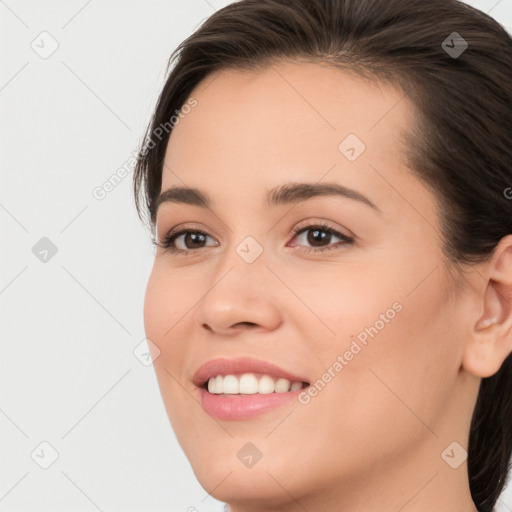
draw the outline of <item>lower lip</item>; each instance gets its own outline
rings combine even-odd
[[[303,389],[281,393],[276,393],[244,395],[243,394],[231,395],[212,394],[203,388],[198,388],[200,393],[201,401],[203,407],[207,413],[216,418],[222,420],[238,420],[249,419],[260,415],[268,411],[296,400],[298,395]]]

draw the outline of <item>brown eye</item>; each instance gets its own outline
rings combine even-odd
[[[197,250],[207,247],[205,244],[209,235],[206,233],[199,230],[183,229],[176,232],[172,231],[166,235],[162,241],[154,242],[154,244],[176,254],[188,254]]]
[[[201,248],[203,243],[205,243],[207,235],[201,232],[187,231],[177,235],[173,235],[173,236],[170,240],[171,244],[177,240],[181,237],[183,237],[182,241],[185,246],[184,250]]]
[[[299,240],[299,244],[292,244],[295,245],[299,245],[310,244],[311,248],[301,249],[307,252],[323,251],[328,250],[335,249],[342,245],[350,245],[354,243],[354,239],[337,231],[330,227],[325,225],[309,225],[311,226],[302,227],[296,230],[294,238]],[[332,237],[340,239],[332,248],[330,245],[335,242]]]

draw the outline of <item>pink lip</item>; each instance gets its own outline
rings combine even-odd
[[[283,393],[277,393],[246,395],[232,395],[212,394],[203,388],[198,388],[200,395],[201,403],[205,411],[213,417],[222,420],[241,420],[253,418],[279,406],[292,402],[302,390],[291,391]]]
[[[279,406],[292,402],[302,390],[291,391],[283,393],[277,393],[245,395],[213,394],[208,392],[204,385],[210,378],[218,375],[239,374],[245,373],[266,374],[279,378],[285,378],[292,382],[310,382],[305,378],[293,374],[272,363],[247,357],[241,357],[234,359],[219,358],[211,360],[200,366],[194,375],[193,382],[198,388],[202,405],[205,411],[212,416],[221,420],[240,420],[252,418]]]
[[[239,357],[234,359],[218,358],[208,361],[199,367],[195,373],[192,380],[195,385],[200,387],[212,377],[219,375],[237,374],[246,373],[259,373],[266,374],[280,378],[285,378],[291,381],[310,382],[306,378],[292,374],[274,364],[269,362],[248,357]]]

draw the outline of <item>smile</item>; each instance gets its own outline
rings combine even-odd
[[[231,374],[227,375],[218,375],[209,379],[207,383],[208,393],[215,394],[234,395],[241,394],[245,395],[260,394],[283,393],[302,389],[308,384],[300,381],[291,381],[287,379],[275,377],[267,374],[257,374],[253,372],[235,375]]]

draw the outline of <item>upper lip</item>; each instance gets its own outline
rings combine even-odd
[[[280,378],[285,378],[293,382],[309,382],[305,378],[293,374],[268,361],[260,360],[249,357],[239,357],[234,359],[218,358],[210,360],[200,366],[195,373],[192,380],[195,385],[199,387],[203,386],[210,378],[219,375],[237,374],[254,372],[266,374]]]

